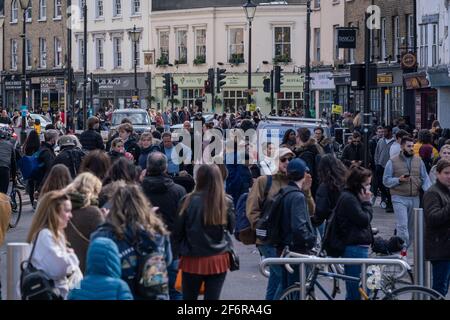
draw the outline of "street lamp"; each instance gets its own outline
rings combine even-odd
[[[251,61],[251,57],[252,35],[252,22],[254,18],[256,11],[257,5],[252,2],[251,0],[247,0],[247,2],[243,6],[249,25],[249,39],[248,60],[248,91],[247,96],[249,106],[251,103],[251,76],[252,72]]]
[[[131,38],[134,43],[134,54],[135,52],[134,61],[134,74],[135,88],[134,93],[135,97],[137,97],[139,92],[138,90],[137,77],[137,56],[138,58],[137,42],[139,41],[141,32],[136,29],[136,25],[134,25],[133,29],[134,30],[130,32]]]
[[[22,116],[22,123],[20,137],[21,144],[24,144],[26,137],[26,113],[27,109],[26,104],[26,47],[26,13],[29,6],[30,0],[20,0],[20,5],[23,10],[23,32],[21,36],[22,38],[22,75],[21,84],[22,104],[21,108]]]

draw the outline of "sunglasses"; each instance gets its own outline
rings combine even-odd
[[[279,160],[283,163],[287,161],[292,161],[293,158],[292,157],[288,157],[286,158],[282,158]]]

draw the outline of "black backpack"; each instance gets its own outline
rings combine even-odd
[[[55,288],[55,284],[53,280],[49,278],[45,272],[41,270],[36,269],[31,263],[31,262],[39,235],[39,232],[34,241],[32,250],[28,260],[22,262],[21,266],[20,287],[22,300],[61,300],[63,299],[59,293],[59,289]]]
[[[265,204],[262,216],[258,220],[256,224],[256,237],[261,241],[268,244],[274,245],[278,245],[281,240],[281,228],[280,224],[281,222],[282,208],[284,197],[293,192],[302,192],[299,190],[283,188],[271,199],[268,199]]]
[[[338,208],[340,204],[339,199],[336,205],[327,221],[323,239],[322,242],[322,250],[325,250],[327,256],[334,257],[341,257],[345,250],[346,244],[342,238],[338,221],[336,214]]]

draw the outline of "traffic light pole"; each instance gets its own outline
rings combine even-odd
[[[248,59],[248,94],[247,92],[248,103],[250,106],[252,98],[251,93],[251,86],[252,66],[251,60],[252,54],[252,22],[253,21],[249,20],[249,40]]]
[[[270,77],[270,91],[271,107],[271,111],[275,110],[274,109],[274,72],[275,71],[271,70]]]
[[[173,85],[173,77],[171,74],[170,81],[170,89],[171,105],[171,111],[173,114],[174,110],[174,102]]]
[[[305,78],[304,94],[305,106],[305,110],[310,116],[310,63],[311,57],[310,57],[311,35],[311,0],[307,0],[307,16],[306,49],[306,62]]]
[[[83,93],[83,130],[85,131],[87,128],[87,3],[86,1],[83,9],[84,31],[84,58],[83,56],[84,62],[84,72]]]
[[[90,84],[90,105],[92,109],[93,107],[93,95],[94,83],[93,74],[91,71],[90,76],[91,81]]]
[[[364,111],[363,120],[364,122],[363,127],[364,127],[363,131],[364,137],[363,135],[364,141],[364,167],[368,169],[369,159],[369,130],[370,122],[369,124],[370,116],[370,82],[369,84],[370,78],[370,42],[369,35],[370,31],[367,24],[370,16],[367,12],[365,15],[365,77],[364,100]]]
[[[22,46],[22,77],[21,81],[22,107],[26,106],[26,14],[28,8],[23,10],[23,23]],[[26,117],[25,110],[21,110],[22,114],[22,122],[20,136],[20,143],[23,145],[25,142],[27,136],[26,129]]]
[[[211,91],[212,107],[212,112],[216,111],[215,110],[215,92],[213,84],[214,82],[214,77],[211,85]],[[220,72],[217,72],[217,77],[219,73]]]
[[[72,36],[71,25],[69,25],[67,29],[67,69],[67,73],[68,77],[67,82],[68,83],[67,88],[66,110],[70,112],[71,116],[72,117],[68,117],[67,114],[69,112],[65,112],[65,119],[64,119],[67,129],[73,130],[74,126],[74,122],[73,121],[74,117],[74,113],[72,101],[73,93],[72,89],[73,85],[72,72]],[[66,13],[68,13],[68,19],[71,23],[71,9]],[[67,0],[67,8],[71,8],[71,0]]]

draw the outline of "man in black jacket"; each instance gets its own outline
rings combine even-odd
[[[147,162],[146,176],[142,183],[143,191],[152,204],[154,206],[159,208],[158,212],[162,218],[168,229],[172,234],[174,227],[178,214],[178,205],[181,199],[185,196],[186,192],[183,187],[174,183],[173,180],[166,176],[168,162],[167,158],[164,154],[155,151],[148,155]],[[181,300],[183,295],[174,289],[175,282],[177,274],[179,260],[178,257],[178,249],[171,235],[171,243],[173,259],[172,265],[168,266],[169,282],[169,294],[171,300]]]
[[[89,151],[95,150],[98,149],[103,150],[105,149],[102,136],[97,132],[97,131],[99,127],[99,119],[96,117],[90,117],[87,122],[88,128],[88,130],[82,133],[80,137],[80,141],[84,150]]]
[[[76,136],[66,135],[59,138],[58,143],[61,151],[55,159],[52,166],[54,166],[57,164],[62,164],[66,166],[69,170],[73,180],[77,176],[83,158],[84,158],[85,154],[78,146]]]
[[[281,190],[285,195],[282,201],[280,223],[280,230],[281,240],[278,246],[278,253],[287,245],[291,251],[301,253],[308,254],[315,244],[316,240],[316,236],[310,218],[305,196],[303,192],[311,188],[311,181],[309,173],[309,169],[306,164],[302,159],[295,159],[290,161],[287,167],[287,174],[289,181],[289,185]],[[298,267],[293,274],[289,274],[283,267],[282,288],[285,289],[291,285],[298,281]]]
[[[361,135],[359,132],[355,131],[352,136],[352,143],[349,144],[344,148],[341,159],[342,161],[347,167],[352,167],[350,166],[354,164],[357,165],[362,165],[364,160],[364,146],[361,141],[362,139]]]
[[[56,157],[54,150],[57,141],[59,136],[59,131],[52,129],[45,131],[44,137],[44,141],[41,146],[38,152],[39,153],[38,158],[39,167],[39,171],[35,177],[34,177],[37,182],[38,190],[42,187],[42,185],[51,169],[51,168]]]

